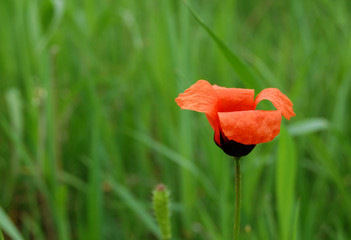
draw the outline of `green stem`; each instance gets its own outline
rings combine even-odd
[[[240,219],[241,199],[241,182],[240,163],[240,158],[235,158],[235,202],[235,212],[234,231],[234,240],[238,240],[239,239],[240,223]]]
[[[0,240],[4,240],[4,237],[2,233],[1,228],[0,229]]]

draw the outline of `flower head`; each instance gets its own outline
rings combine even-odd
[[[293,105],[289,98],[275,88],[269,88],[262,90],[254,99],[254,90],[250,89],[230,88],[220,87],[216,85],[212,85],[208,82],[204,80],[200,80],[182,93],[176,98],[176,102],[181,108],[205,113],[210,124],[214,131],[214,141],[224,152],[231,156],[238,157],[244,156],[250,153],[257,144],[267,142],[272,140],[279,134],[282,116],[289,120],[295,114],[292,107]],[[277,110],[264,111],[266,110],[255,110],[258,103],[263,100],[270,100]]]

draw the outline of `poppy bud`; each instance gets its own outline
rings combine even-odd
[[[169,196],[170,194],[165,185],[161,184],[158,184],[153,192],[153,202],[154,210],[156,217],[160,230],[161,231],[162,239],[166,240],[171,239],[171,228],[170,223],[169,202]]]

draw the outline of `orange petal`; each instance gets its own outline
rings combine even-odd
[[[292,107],[293,105],[289,98],[287,96],[280,92],[280,90],[275,88],[268,88],[263,90],[257,95],[257,96],[255,100],[255,109],[259,102],[263,100],[267,100],[271,101],[276,108],[276,109],[280,110],[282,114],[285,118],[289,120],[291,117],[295,116],[295,114]]]
[[[218,98],[216,93],[210,83],[204,80],[199,80],[197,82],[187,89],[186,89],[184,93],[179,94],[175,101],[177,102],[178,106],[182,109],[186,109],[205,113],[208,119],[208,120],[215,132],[215,139],[219,140],[219,122],[217,112],[217,106]]]
[[[213,116],[206,114],[208,120],[215,133],[214,134],[214,140],[217,144],[217,145],[221,146],[220,139],[219,121],[218,114],[214,115],[216,116]]]
[[[254,110],[254,90],[250,89],[232,88],[227,88],[214,85],[213,88],[216,92],[218,96],[219,100],[218,105],[218,111],[221,112],[230,112],[235,111],[250,110]]]
[[[281,111],[277,110],[272,111],[254,110],[249,111],[229,112],[219,112],[218,114],[222,131],[227,138],[246,145],[264,143],[272,140],[278,135],[280,131],[281,118]]]
[[[210,83],[204,80],[199,80],[197,82],[187,89],[186,89],[184,93],[179,94],[175,101],[177,102],[178,106],[182,109],[186,109],[201,112],[208,114],[212,114],[217,111],[217,96]]]

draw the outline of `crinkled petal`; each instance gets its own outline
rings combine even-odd
[[[281,111],[279,110],[268,111],[258,110],[249,110],[251,111],[228,112],[222,112],[218,113],[220,124],[222,131],[227,138],[246,145],[257,144],[267,142],[272,140],[278,135],[280,131],[281,118]]]
[[[218,96],[219,101],[218,102],[218,111],[221,112],[244,111],[242,110],[254,110],[254,89],[229,88],[222,87],[215,85],[214,84],[213,88],[216,92]]]
[[[217,111],[217,96],[215,91],[210,83],[204,80],[199,80],[197,82],[187,89],[186,89],[184,93],[179,94],[175,101],[177,102],[178,106],[182,109],[186,109],[201,112],[208,114],[212,114]]]
[[[219,122],[217,112],[218,107],[217,103],[218,101],[218,97],[215,91],[210,83],[204,80],[199,80],[194,84],[178,96],[175,101],[177,102],[178,106],[182,109],[186,109],[205,113],[208,119],[208,120],[215,132],[215,139],[219,142]]]
[[[289,120],[291,117],[295,116],[295,114],[292,106],[293,106],[292,102],[290,100],[287,96],[280,92],[280,90],[275,88],[268,88],[263,90],[256,96],[255,103],[254,107],[256,108],[257,104],[261,101],[264,100],[268,100],[272,102],[276,109],[280,110],[282,114],[285,118]]]

